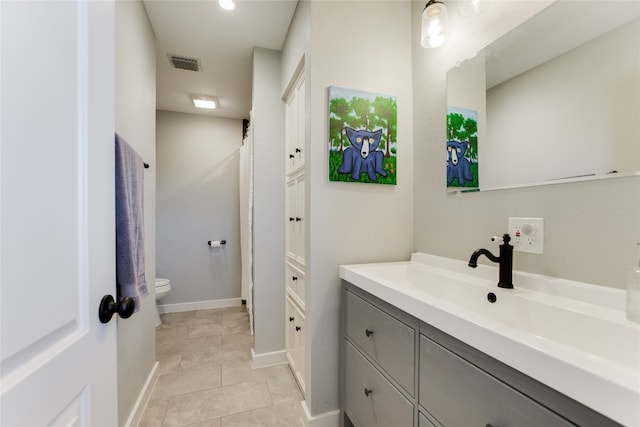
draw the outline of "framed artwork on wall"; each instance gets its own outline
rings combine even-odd
[[[329,181],[371,183],[396,185],[397,167],[397,97],[331,86],[329,90]]]
[[[478,148],[477,119],[477,111],[448,105],[447,110],[447,187],[465,190],[479,189]]]

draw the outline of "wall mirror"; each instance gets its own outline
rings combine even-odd
[[[486,190],[640,174],[640,47],[640,3],[633,1],[558,1],[447,72],[447,179],[449,192]]]

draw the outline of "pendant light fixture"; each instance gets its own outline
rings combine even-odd
[[[421,45],[425,48],[435,48],[443,45],[450,35],[449,28],[448,16],[445,4],[441,1],[437,0],[429,0],[425,7],[422,14],[421,37]]]

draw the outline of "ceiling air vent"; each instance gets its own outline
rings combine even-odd
[[[169,60],[174,67],[180,69],[194,71],[201,71],[201,66],[199,58],[193,58],[180,55],[168,54]]]

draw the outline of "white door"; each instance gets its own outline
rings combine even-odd
[[[114,4],[108,1],[20,1],[0,0],[1,51],[0,94],[1,101],[0,200],[0,343],[1,365],[0,426],[90,425],[95,426],[117,426],[116,321],[104,324],[98,321],[98,305],[103,294],[115,294],[114,219]]]

